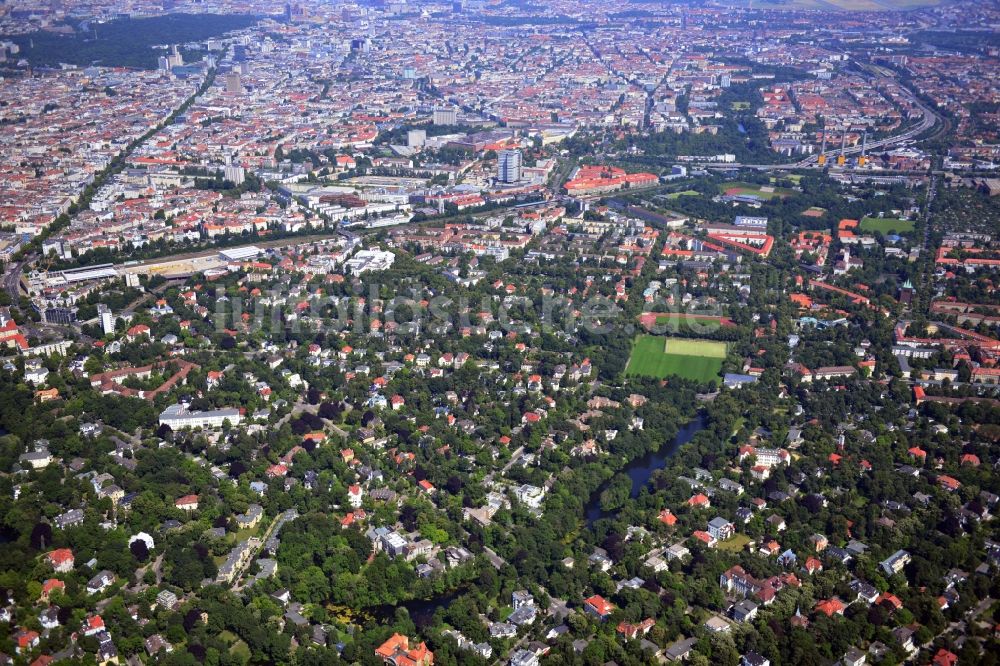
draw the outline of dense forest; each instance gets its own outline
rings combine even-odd
[[[78,25],[71,36],[45,31],[2,38],[13,42],[20,47],[19,56],[25,58],[34,66],[57,66],[63,63],[80,66],[96,65],[145,69],[156,69],[160,53],[152,48],[156,45],[161,45],[204,40],[230,31],[244,29],[256,23],[257,17],[249,15],[173,14],[166,16],[137,19],[124,18],[100,24],[96,23]]]

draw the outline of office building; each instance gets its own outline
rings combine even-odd
[[[104,304],[98,304],[97,309],[103,333],[109,335],[115,332],[115,318],[110,308]]]
[[[168,56],[169,66],[170,68],[177,67],[182,67],[184,64],[183,56],[180,54],[179,49],[177,45],[172,45],[170,55]]]
[[[433,125],[453,125],[457,124],[457,111],[454,109],[435,109],[433,113]]]
[[[179,430],[187,428],[218,428],[223,426],[226,421],[235,426],[241,422],[242,416],[239,410],[234,408],[206,411],[191,411],[183,404],[174,404],[167,407],[159,416],[159,424],[168,426],[173,430]]]
[[[243,167],[235,165],[228,165],[224,167],[224,179],[238,185],[242,184],[246,179],[246,173]]]
[[[409,130],[407,134],[407,146],[411,148],[418,148],[424,146],[426,139],[426,130],[415,129],[413,130]]]
[[[42,245],[42,254],[47,257],[54,255],[58,258],[67,259],[72,259],[72,253],[70,245],[63,240],[59,239],[46,239]]]
[[[518,150],[500,150],[498,156],[497,177],[499,181],[506,183],[514,183],[521,180],[522,173],[522,153]]]
[[[242,92],[241,76],[238,71],[229,71],[225,77],[225,89],[227,93],[234,94],[238,94]]]
[[[42,313],[45,322],[51,324],[69,325],[75,322],[77,318],[75,309],[64,307],[48,307]]]

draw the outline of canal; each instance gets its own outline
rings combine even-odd
[[[634,499],[648,482],[655,471],[663,468],[668,460],[697,433],[707,427],[707,416],[700,411],[695,418],[680,429],[672,440],[658,450],[647,454],[631,462],[620,471],[628,475],[632,483],[630,497]],[[397,606],[406,608],[414,622],[420,628],[428,626],[439,609],[446,607],[456,598],[467,591],[464,586],[435,598],[411,600],[394,605],[385,605],[367,609],[366,615],[381,625],[390,624],[393,620]],[[605,483],[593,493],[585,507],[585,515],[587,526],[591,526],[596,520],[613,516],[616,512],[604,512],[600,505],[600,496],[606,485]]]
[[[629,476],[631,483],[630,498],[638,497],[640,491],[648,482],[655,471],[664,467],[668,459],[672,457],[682,446],[690,441],[696,433],[704,429],[707,424],[707,417],[702,411],[695,418],[680,429],[673,440],[656,451],[650,452],[628,464],[621,471]],[[601,518],[608,518],[614,516],[616,511],[606,512],[601,508],[600,498],[601,494],[607,487],[606,483],[593,492],[585,508],[585,519],[588,527]]]
[[[394,620],[396,609],[400,607],[406,608],[415,625],[422,629],[430,625],[436,612],[441,608],[445,608],[455,599],[468,591],[468,587],[464,586],[446,593],[440,596],[429,599],[415,599],[394,604],[388,604],[371,608],[367,611],[374,620],[380,625],[391,624]]]

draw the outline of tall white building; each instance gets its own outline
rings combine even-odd
[[[498,156],[497,177],[499,181],[506,183],[514,183],[520,181],[522,176],[522,155],[520,150],[500,150]]]
[[[104,304],[98,304],[97,308],[98,314],[104,335],[108,335],[114,333],[115,329],[115,318],[110,308]]]
[[[246,172],[243,167],[236,165],[228,165],[224,167],[224,178],[238,185],[243,183],[246,179]]]
[[[407,139],[407,146],[411,148],[418,148],[424,146],[426,139],[426,130],[418,129],[408,130]]]

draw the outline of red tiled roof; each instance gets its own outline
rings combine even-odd
[[[614,605],[607,601],[601,595],[593,595],[585,600],[584,603],[588,606],[594,609],[595,612],[602,616],[610,614],[614,609]]]

